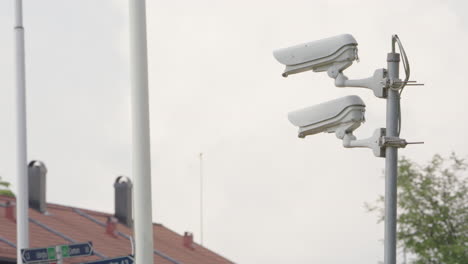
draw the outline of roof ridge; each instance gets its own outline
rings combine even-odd
[[[83,211],[87,212],[86,213],[95,215],[107,217],[108,216],[113,216],[113,214],[100,211],[92,210],[74,206],[69,206],[60,204],[52,203],[47,203],[47,206],[59,210],[64,210],[64,211],[68,210],[73,212],[76,209]]]
[[[75,206],[64,205],[59,203],[47,202],[47,207],[50,207],[59,210],[69,210],[73,211],[73,209],[78,209],[84,211],[88,212],[86,213],[94,214],[102,216],[111,216],[114,214],[110,213],[104,212]],[[16,202],[16,197],[12,197],[4,195],[0,195],[0,201],[8,201],[15,200]]]

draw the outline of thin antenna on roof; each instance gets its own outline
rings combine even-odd
[[[200,242],[201,240],[200,244],[203,245],[203,153],[199,153],[199,157],[200,165],[199,167],[200,171],[199,170],[200,178]]]

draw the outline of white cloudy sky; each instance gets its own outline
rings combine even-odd
[[[272,50],[343,33],[351,33],[358,40],[361,62],[346,70],[348,77],[367,77],[377,68],[385,67],[391,34],[398,33],[405,47],[412,67],[412,79],[426,83],[424,87],[406,88],[402,98],[403,116],[402,137],[427,143],[403,149],[401,153],[418,162],[427,161],[435,153],[449,154],[453,150],[464,157],[468,157],[466,89],[466,68],[468,40],[467,2],[454,0],[376,1],[237,0],[147,1],[152,151],[153,219],[180,233],[191,230],[199,240],[199,210],[198,152],[205,154],[205,245],[238,263],[376,263],[383,258],[383,225],[376,225],[376,216],[365,212],[363,202],[374,200],[385,189],[382,175],[384,160],[375,158],[369,149],[343,149],[333,135],[322,134],[303,140],[296,138],[296,129],[285,119],[288,111],[350,94],[359,94],[367,104],[367,122],[355,133],[360,137],[368,137],[375,128],[384,126],[385,102],[363,89],[337,89],[325,74],[307,73],[281,78],[283,67],[272,58]],[[113,181],[117,175],[131,175],[131,144],[127,0],[24,0],[24,12],[26,33],[28,122],[28,158],[43,160],[49,168],[47,201],[113,212]],[[14,156],[13,0],[0,0],[0,175],[16,186]]]

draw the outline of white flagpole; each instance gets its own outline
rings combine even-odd
[[[149,118],[148,85],[147,50],[146,25],[146,13],[145,0],[129,0],[130,43],[131,106],[132,112],[132,158],[133,168],[134,190],[133,194],[135,209],[134,213],[135,251],[135,260],[137,264],[148,264],[153,263],[153,254],[154,250],[153,243],[152,208],[151,181],[150,131]]]
[[[16,161],[17,171],[17,192],[16,196],[17,210],[17,262],[22,263],[21,249],[28,248],[29,244],[28,193],[27,155],[27,138],[26,117],[25,66],[24,30],[23,26],[22,7],[22,0],[15,0],[15,23],[14,27],[15,43],[15,70],[16,102],[16,141],[17,157]]]

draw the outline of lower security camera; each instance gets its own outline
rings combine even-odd
[[[307,136],[323,132],[331,133],[335,133],[338,138],[342,139],[346,134],[350,134],[362,124],[365,120],[364,111],[365,113],[365,105],[362,99],[354,94],[326,102],[313,106],[295,111],[288,114],[288,118],[291,123],[299,128],[298,137],[303,138]]]

